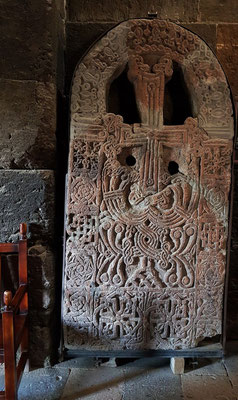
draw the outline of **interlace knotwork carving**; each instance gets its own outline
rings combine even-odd
[[[230,139],[233,134],[229,91],[222,69],[207,46],[192,33],[170,22],[155,20],[133,20],[121,24],[106,35],[85,57],[76,71],[73,86],[67,204],[66,238],[66,254],[63,321],[65,346],[92,349],[173,349],[194,347],[201,339],[221,334],[222,316],[222,304],[226,261],[232,144]],[[191,97],[195,118],[191,115],[180,125],[164,125],[163,114],[165,85],[172,78],[176,64],[180,66]],[[134,88],[141,123],[129,125],[123,122],[122,116],[106,112],[107,94],[114,76],[118,76],[128,62],[127,75]]]

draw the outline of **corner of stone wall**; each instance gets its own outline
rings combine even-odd
[[[0,241],[16,240],[20,222],[26,222],[28,226],[28,262],[30,329],[30,362],[32,366],[48,365],[55,359],[59,337],[56,341],[57,307],[55,300],[57,243],[56,236],[62,232],[56,232],[56,212],[55,177],[57,173],[56,139],[57,123],[57,106],[58,92],[63,91],[64,81],[64,30],[65,6],[63,0],[43,0],[39,2],[21,2],[14,0],[1,6],[1,24],[0,28],[1,38],[0,86],[2,94],[0,98],[0,134],[1,138],[0,173],[0,199],[2,207]]]

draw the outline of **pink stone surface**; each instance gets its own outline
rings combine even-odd
[[[173,23],[157,20],[131,20],[117,26],[96,44],[77,67],[72,88],[71,128],[66,227],[67,232],[63,316],[65,346],[69,348],[106,349],[173,349],[194,347],[201,340],[221,333],[227,240],[233,128],[232,107],[227,83],[219,63],[204,42],[195,35]],[[165,86],[173,76],[175,65],[180,65],[191,98],[192,115],[187,117],[182,125],[164,125]],[[123,122],[122,116],[107,112],[108,91],[111,84],[128,65],[127,77],[133,86],[141,122],[128,125]]]

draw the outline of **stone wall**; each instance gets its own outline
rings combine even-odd
[[[0,241],[16,240],[20,222],[27,222],[29,231],[29,262],[30,302],[31,365],[49,364],[53,360],[57,350],[54,344],[56,320],[55,315],[55,263],[56,247],[55,217],[56,213],[55,198],[55,179],[57,166],[56,147],[57,117],[57,99],[63,88],[63,62],[62,49],[64,45],[64,6],[62,0],[20,1],[7,2],[0,0],[1,17],[0,32],[1,51],[0,64],[0,133],[1,137],[0,174],[1,230]]]
[[[23,221],[27,222],[29,227],[29,265],[31,324],[31,360],[33,365],[42,365],[54,361],[59,343],[62,253],[64,186],[68,149],[68,103],[70,87],[74,69],[79,59],[92,43],[113,26],[125,19],[147,16],[147,11],[157,11],[159,17],[171,19],[198,34],[210,45],[220,60],[229,79],[234,97],[238,99],[237,57],[238,47],[238,0],[130,0],[103,0],[99,2],[92,0],[67,0],[66,17],[64,0],[14,0],[10,2],[0,0],[1,21],[0,28],[1,55],[0,60],[0,133],[1,137],[0,174],[0,199],[2,207],[0,240],[16,240],[19,223]],[[238,269],[235,262],[238,255],[238,203],[236,198],[234,210],[234,222],[229,295],[229,319],[228,332],[230,337],[238,338]],[[238,175],[235,187],[238,199]]]

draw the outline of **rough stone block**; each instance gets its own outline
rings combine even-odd
[[[199,5],[200,17],[201,21],[205,21],[206,22],[210,21],[219,22],[237,22],[238,4],[237,0],[218,0],[220,1],[214,0],[200,0],[200,7]]]
[[[113,357],[111,358],[107,361],[106,362],[101,364],[102,367],[110,367],[114,368],[117,367],[116,359],[115,357],[113,358]]]
[[[116,0],[113,2],[110,0],[104,0],[100,2],[100,7],[97,7],[94,0],[83,0],[79,2],[78,0],[70,0],[68,5],[69,15],[69,21],[122,21],[131,18],[140,18],[147,17],[148,11],[157,11],[160,18],[169,18],[173,20],[179,20],[187,22],[196,21],[198,13],[198,0],[191,1],[189,0],[184,0],[183,2],[179,2],[176,0],[169,0],[155,1],[151,0],[147,1],[139,0]]]
[[[60,368],[46,368],[44,369],[36,369],[28,373],[24,370],[21,383],[18,390],[18,399],[26,400],[55,399],[60,399],[69,374],[69,370]]]
[[[42,80],[47,81],[52,80],[55,74],[56,39],[55,14],[55,8],[54,4],[51,0],[33,1],[22,1],[14,0],[8,3],[4,0],[0,0],[1,21],[0,30],[1,44],[0,49],[0,73],[2,78],[11,79]]]
[[[142,0],[140,5],[143,6],[144,13],[143,16],[147,16],[147,11],[157,11],[158,15],[158,18],[163,19],[168,19],[179,22],[196,22],[198,17],[198,7],[199,1],[197,0],[192,1],[188,0],[183,0],[182,2],[177,0],[149,0],[146,2]],[[130,18],[135,17],[130,14]]]
[[[215,53],[216,49],[216,24],[208,24],[194,23],[192,24],[182,24],[184,27],[190,30],[194,33],[200,36],[210,47]]]
[[[238,78],[237,69],[238,47],[238,24],[219,24],[217,28],[217,54],[218,58],[222,65],[229,81],[232,91],[232,92],[236,99],[238,99]],[[238,2],[237,5],[238,8]]]
[[[30,366],[42,366],[47,367],[51,365],[52,355],[53,357],[52,350],[52,333],[50,327],[34,326],[35,327],[30,326]]]
[[[4,242],[10,240],[14,241],[18,239],[19,225],[22,221],[28,223],[29,237],[29,245],[38,241],[49,243],[53,242],[54,220],[54,175],[53,171],[32,171],[0,170],[0,188],[1,218],[1,224],[0,241]]]
[[[185,363],[184,358],[174,357],[170,359],[170,367],[174,375],[180,375],[184,373],[184,369]]]
[[[32,326],[32,330],[35,327],[39,326],[40,327],[49,327],[51,326],[52,318],[52,310],[44,310],[34,309],[34,311],[31,307],[29,310],[30,318],[30,325]]]
[[[0,125],[1,147],[0,168],[19,169],[35,168],[38,169],[50,169],[54,168],[55,162],[55,151],[56,109],[55,105],[56,99],[56,90],[54,84],[47,84],[36,82],[26,82],[10,81],[0,80],[0,90],[3,95],[0,100]]]

